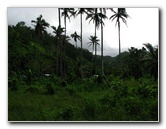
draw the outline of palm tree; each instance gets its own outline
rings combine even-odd
[[[77,39],[80,40],[81,40],[81,36],[78,35],[76,31],[72,34],[71,35],[71,36],[74,40],[76,44],[76,49],[77,47]]]
[[[103,59],[103,26],[104,24],[103,19],[106,19],[107,18],[106,13],[106,9],[104,8],[100,8],[100,14],[99,14],[101,18],[101,73],[104,77],[104,72]]]
[[[85,14],[83,13],[88,14],[88,12],[92,12],[94,10],[91,8],[79,8],[77,14],[78,16],[80,13],[80,21],[81,25],[80,23],[81,33],[80,31],[81,41],[80,39],[81,43],[81,61],[80,59],[81,67],[81,79],[83,76],[82,63],[82,15]]]
[[[59,22],[59,26],[61,26],[61,20],[60,16],[61,12],[60,14],[60,8],[58,8],[58,16]]]
[[[113,11],[115,14],[110,17],[109,19],[112,19],[112,22],[115,18],[116,20],[116,24],[115,24],[116,26],[118,22],[118,27],[119,41],[119,61],[120,63],[120,58],[121,48],[120,35],[120,19],[127,25],[126,17],[127,18],[130,16],[126,13],[126,9],[124,8],[118,8],[118,11],[117,12]]]
[[[130,74],[134,76],[135,79],[140,79],[138,78],[142,76],[142,67],[143,65],[141,60],[142,60],[144,54],[142,53],[144,53],[146,49],[143,47],[141,48],[143,49],[138,49],[134,47],[130,47],[132,48],[128,49],[129,53],[129,58],[130,56],[129,61]]]
[[[147,63],[147,66],[153,76],[156,81],[158,77],[158,47],[154,47],[149,43],[143,45],[146,47],[147,51],[146,50],[142,61]]]
[[[67,31],[66,26],[66,18],[68,18],[70,22],[70,17],[73,16],[75,16],[76,12],[75,13],[74,8],[61,8],[62,11],[63,9],[62,16],[63,17],[64,17],[65,31],[65,37],[66,35],[66,29]],[[64,42],[64,60],[66,57],[65,58],[66,49],[66,42]],[[66,76],[66,70],[64,67],[64,73]],[[64,65],[65,65],[65,64],[64,63]]]
[[[95,44],[97,44],[99,46],[101,44],[97,43],[101,40],[97,39],[97,36],[90,36],[89,38],[90,42],[86,43],[89,44],[89,47],[92,46],[92,55],[93,57],[94,49]],[[93,59],[92,60],[93,62]]]
[[[101,45],[97,42],[99,42],[99,39],[97,39],[97,36],[90,36],[89,40],[91,41],[86,44],[89,44],[89,46],[92,46],[92,58],[93,66],[92,71],[92,75],[95,75],[96,73],[96,68],[95,70],[96,66],[95,68],[96,63],[93,58],[94,48],[95,44],[96,46],[99,45],[97,46]]]
[[[98,29],[100,24],[103,24],[101,20],[101,17],[106,18],[102,16],[104,15],[100,13],[99,14],[97,8],[95,8],[93,13],[92,11],[91,13],[87,15],[86,20],[90,18],[89,24],[93,19],[93,23],[95,23],[95,38],[96,36],[96,29]],[[95,70],[94,74],[96,74],[96,62],[97,48],[97,43],[95,43],[95,59],[94,72]]]
[[[74,8],[61,8],[62,11],[63,9],[62,16],[63,17],[64,17],[65,31],[65,36],[66,34],[66,18],[68,18],[70,22],[70,17],[73,16],[75,16],[76,12],[75,13]]]
[[[35,25],[35,30],[36,34],[40,39],[42,35],[44,33],[46,33],[46,28],[49,27],[49,23],[46,22],[45,19],[42,19],[43,16],[41,14],[40,16],[36,18],[36,22],[35,20],[31,20],[32,23],[35,23],[34,27]]]
[[[35,20],[31,20],[32,23],[36,23],[32,25],[35,27],[35,31],[37,38],[37,40],[41,40],[43,33],[46,33],[46,28],[49,27],[49,23],[46,22],[45,19],[42,19],[43,16],[41,14],[40,16],[36,18],[36,22]],[[38,56],[38,59],[40,59],[40,52],[39,48],[37,52]],[[41,72],[41,64],[39,68],[40,70]]]
[[[66,28],[61,28],[61,26],[57,26],[59,27],[57,28],[53,26],[51,26],[54,31],[52,32],[55,33],[55,37],[57,44],[57,76],[58,74],[59,68],[58,70],[59,62],[58,58],[59,48],[60,48],[60,74],[63,78],[63,67],[62,60],[63,62],[62,53],[62,49],[63,37],[64,29]],[[60,46],[59,45],[60,43]]]
[[[71,36],[74,40],[76,44],[75,43],[76,51],[76,58],[77,56],[77,40],[81,40],[81,37],[77,34],[76,30],[72,35],[71,33]]]

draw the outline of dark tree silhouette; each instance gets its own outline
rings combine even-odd
[[[43,16],[41,14],[40,16],[36,18],[36,22],[35,20],[30,21],[33,23],[35,23],[34,27],[35,25],[35,31],[37,36],[41,39],[42,34],[45,33],[46,33],[46,28],[50,26],[49,23],[46,22],[45,19],[42,19]]]
[[[62,17],[64,17],[65,31],[65,37],[66,35],[67,28],[66,23],[66,18],[68,18],[70,22],[70,17],[73,16],[75,16],[76,12],[75,13],[74,8],[61,8],[62,12]],[[66,42],[64,42],[64,63],[68,63],[66,61]],[[66,70],[67,70],[65,66],[67,65],[65,64],[63,64],[64,68],[64,77],[66,77]]]
[[[81,14],[80,15],[80,26],[81,30],[80,34],[81,38],[81,57],[80,61],[81,67],[81,78],[83,78],[83,74],[82,63],[82,15],[85,14],[83,13],[88,14],[88,12],[92,12],[94,10],[91,8],[78,8],[77,15]]]
[[[102,25],[103,23],[104,22],[100,19],[104,18],[103,19],[107,17],[101,13],[98,13],[98,8],[95,8],[93,13],[92,11],[91,13],[87,15],[86,20],[89,19],[90,19],[89,24],[93,19],[93,23],[95,23],[95,37],[96,35],[96,29],[98,29],[101,23]],[[97,43],[95,43],[95,59],[94,60],[95,64],[93,70],[94,68],[94,74],[96,74],[96,62],[97,48]]]
[[[116,20],[116,24],[115,25],[119,24],[118,25],[118,29],[119,41],[119,63],[121,59],[120,60],[121,47],[120,34],[120,19],[127,25],[126,17],[127,18],[130,16],[126,13],[126,9],[124,8],[118,8],[117,12],[113,11],[115,14],[110,17],[111,20],[112,18],[112,22],[115,18]]]
[[[63,64],[62,66],[63,59],[63,55],[62,57],[63,53],[63,48],[62,47],[63,41],[63,37],[64,29],[66,28],[61,28],[61,26],[57,26],[59,27],[57,28],[53,26],[51,26],[54,31],[52,32],[55,33],[55,39],[57,46],[57,68],[56,72],[57,70],[57,76],[58,74],[59,69],[58,68],[59,64],[58,55],[60,52],[60,74],[62,77],[63,79]],[[60,51],[59,53],[59,49],[60,47]]]
[[[77,33],[76,31],[72,34],[71,35],[71,36],[74,40],[75,41],[76,53],[76,60],[77,58],[77,40],[79,40],[80,42],[81,38]]]
[[[153,76],[156,81],[158,77],[158,47],[154,47],[149,43],[143,45],[145,46],[147,51],[145,51],[145,54],[142,61],[146,62],[147,66],[147,67],[150,71],[152,76]]]

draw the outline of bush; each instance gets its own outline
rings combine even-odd
[[[69,107],[71,106],[68,107],[64,109],[59,112],[57,117],[58,117],[59,120],[70,121],[72,120],[74,114],[73,113],[73,107]]]
[[[96,109],[97,105],[96,104],[96,100],[91,98],[92,99],[88,98],[85,98],[84,100],[84,104],[85,106],[83,108],[83,114],[85,115],[85,119],[88,120],[94,120],[96,115],[95,116],[96,112]]]
[[[66,89],[67,92],[71,95],[75,95],[76,93],[75,89],[72,87],[67,86]]]
[[[55,93],[54,87],[50,84],[52,83],[50,83],[46,85],[46,88],[49,95],[54,95]]]
[[[13,80],[9,80],[8,83],[8,87],[9,89],[14,91],[18,90],[17,85],[17,80],[15,79]]]
[[[128,97],[123,100],[124,106],[125,109],[127,114],[130,115],[134,116],[139,115],[142,108],[143,103],[138,99],[140,98],[134,97]]]
[[[102,105],[106,105],[110,107],[110,106],[115,107],[117,102],[115,101],[118,100],[114,97],[112,97],[108,94],[103,95],[100,100],[100,101]]]
[[[34,71],[30,69],[27,71],[26,72],[26,77],[25,81],[29,86],[31,84],[34,77]]]
[[[128,93],[128,88],[126,84],[122,81],[118,81],[114,82],[114,80],[111,85],[113,91],[114,90],[115,91],[115,95],[120,98],[121,97],[126,96]]]
[[[153,85],[149,86],[151,85],[146,86],[142,84],[141,86],[140,84],[137,90],[137,94],[142,96],[144,98],[148,98],[152,97],[156,98],[158,95],[158,87],[155,85]]]
[[[36,87],[32,87],[32,86],[28,88],[25,90],[25,91],[29,93],[39,93],[39,89]]]
[[[62,87],[66,87],[67,85],[67,83],[64,79],[61,84]]]

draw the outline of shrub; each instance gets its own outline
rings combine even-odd
[[[36,87],[31,87],[33,86],[29,87],[25,90],[25,91],[29,93],[39,93],[39,89]]]
[[[111,89],[115,91],[115,96],[120,97],[126,96],[128,93],[128,88],[126,84],[122,81],[120,81],[114,82],[113,80],[111,87],[113,88]]]
[[[116,100],[118,100],[114,97],[112,97],[108,94],[106,94],[102,96],[100,100],[101,104],[104,105],[108,105],[110,108],[110,106],[115,107],[116,105]]]
[[[34,77],[34,71],[30,69],[27,71],[26,72],[26,77],[25,81],[29,86],[31,84]]]
[[[67,85],[67,83],[64,79],[61,84],[62,87],[66,87]]]
[[[73,108],[69,106],[69,107],[66,108],[59,112],[58,117],[63,120],[66,121],[71,121],[73,117]]]
[[[13,80],[9,80],[8,83],[8,87],[9,89],[14,91],[18,90],[17,85],[17,80],[15,79]]]
[[[136,115],[139,115],[142,108],[143,103],[138,99],[140,98],[134,97],[128,97],[123,100],[124,106],[125,109],[127,114],[130,115],[134,115],[132,116]]]
[[[85,98],[84,101],[83,113],[85,116],[86,120],[94,120],[95,119],[96,109],[97,105],[96,104],[96,100],[91,98],[92,99],[88,98]]]
[[[140,95],[144,98],[148,98],[152,97],[156,98],[158,95],[158,87],[155,85],[150,85],[146,86],[142,84],[141,86],[140,84],[137,90],[138,95]]]
[[[66,89],[67,92],[71,95],[75,95],[76,93],[75,89],[72,87],[67,86]]]
[[[50,84],[52,83],[50,83],[46,85],[46,88],[49,95],[54,95],[55,93],[54,87]]]

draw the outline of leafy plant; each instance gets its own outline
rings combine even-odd
[[[8,88],[14,91],[18,90],[17,85],[17,80],[15,79],[11,80],[9,80],[8,83]]]
[[[86,120],[94,120],[97,112],[97,111],[96,107],[97,109],[96,100],[92,98],[85,98],[84,101],[83,113],[85,117]]]
[[[54,87],[50,84],[52,83],[48,83],[46,86],[47,90],[47,93],[50,95],[54,95],[55,93]]]

